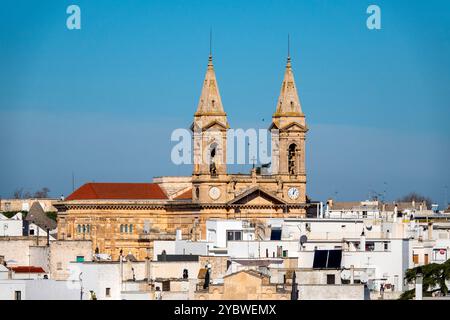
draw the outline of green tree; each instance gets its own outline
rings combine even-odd
[[[405,280],[409,283],[414,283],[417,275],[420,271],[423,275],[423,297],[430,296],[435,292],[439,292],[445,296],[448,294],[448,288],[446,282],[450,280],[450,259],[444,263],[440,264],[434,263],[413,268],[406,270]],[[415,288],[404,292],[399,299],[407,300],[415,297]]]

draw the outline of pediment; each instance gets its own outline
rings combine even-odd
[[[307,127],[297,122],[293,122],[281,128],[280,129],[280,130],[285,131],[301,131],[305,132],[308,131]]]
[[[212,130],[210,131],[217,130],[226,130],[227,128],[227,126],[220,122],[216,120],[209,122],[207,125],[202,128],[195,122],[193,123],[192,124],[190,128],[193,132],[203,131]]]
[[[269,192],[262,189],[258,187],[254,187],[242,193],[227,203],[230,204],[253,205],[282,205],[286,204],[286,202]]]
[[[204,131],[209,130],[226,130],[227,128],[227,126],[218,121],[212,121],[203,128]]]

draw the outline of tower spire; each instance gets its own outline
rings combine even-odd
[[[208,62],[207,71],[204,80],[200,98],[196,114],[197,116],[206,114],[211,115],[225,116],[226,115],[224,111],[218,86],[214,69],[212,57],[212,27],[210,30],[210,46]]]
[[[290,50],[290,40],[288,34],[288,54],[284,77],[277,105],[276,111],[274,116],[299,116],[303,115],[301,105],[296,86],[293,72],[291,63]]]

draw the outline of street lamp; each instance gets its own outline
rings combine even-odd
[[[82,271],[79,275],[80,287],[80,300],[83,300],[83,287],[81,275],[83,274]]]

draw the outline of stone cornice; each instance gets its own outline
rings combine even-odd
[[[58,212],[63,213],[69,210],[167,210],[168,212],[179,211],[200,211],[203,209],[224,209],[228,211],[231,209],[281,209],[279,208],[290,209],[303,208],[307,207],[307,203],[302,203],[294,204],[290,203],[284,204],[239,204],[217,203],[205,203],[179,202],[174,202],[147,203],[144,201],[141,203],[123,201],[109,202],[102,201],[97,203],[90,200],[85,203],[80,201],[74,202],[65,201],[56,203],[55,206],[58,210]]]

